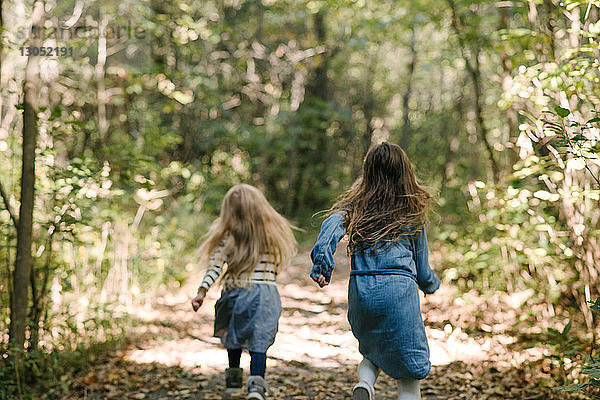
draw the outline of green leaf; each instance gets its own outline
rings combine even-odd
[[[600,122],[600,117],[596,117],[594,118],[593,118],[587,121],[586,124],[595,123]]]
[[[589,386],[589,383],[580,383],[578,384],[574,384],[562,386],[554,388],[552,389],[555,390],[562,391],[564,392],[581,390]]]
[[[52,119],[56,118],[60,118],[62,114],[62,109],[58,105],[54,107],[51,112],[51,117]]]
[[[594,368],[600,368],[600,362],[596,362],[591,364],[587,364],[583,367],[587,369]]]
[[[565,336],[570,330],[572,325],[572,321],[570,319],[569,321],[564,328],[561,334],[561,336]]]
[[[567,109],[558,106],[555,107],[555,111],[562,119],[570,114],[570,111]]]
[[[599,314],[600,314],[600,298],[597,298],[596,300],[590,307],[593,311]]]
[[[588,375],[593,378],[600,379],[600,368],[588,368],[584,367],[582,371],[584,375],[585,374]]]

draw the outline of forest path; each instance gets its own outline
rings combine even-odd
[[[547,365],[540,347],[525,348],[516,336],[525,334],[519,324],[519,304],[527,294],[517,297],[495,298],[484,300],[471,293],[457,297],[451,288],[442,286],[435,295],[420,298],[431,351],[432,370],[430,376],[421,383],[423,400],[484,399],[551,399],[580,398],[573,395],[553,392],[541,385]],[[176,293],[157,298],[154,305],[134,310],[137,325],[125,348],[113,354],[92,359],[88,374],[76,378],[74,398],[99,399],[242,399],[242,396],[225,397],[223,372],[227,364],[227,355],[218,339],[212,337],[214,304],[219,295],[218,290],[211,290],[202,308],[195,314],[191,309],[189,300],[201,278]],[[321,289],[308,278],[308,253],[303,253],[296,257],[292,266],[280,274],[279,286],[284,308],[276,341],[268,352],[267,378],[271,386],[272,399],[349,399],[351,389],[356,380],[356,367],[361,358],[347,320],[347,285],[349,262],[341,248],[336,255],[336,267],[331,285]],[[397,398],[395,381],[381,373],[376,385],[376,400],[390,400]],[[249,356],[244,352],[241,365],[248,372]]]

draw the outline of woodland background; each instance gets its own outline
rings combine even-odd
[[[278,210],[304,231],[298,232],[303,257],[295,262],[308,272],[307,250],[312,245],[322,219],[312,214],[329,207],[359,174],[363,156],[371,145],[388,139],[406,149],[420,177],[438,201],[428,227],[434,268],[450,290],[436,305],[449,314],[438,316],[440,327],[457,325],[479,338],[508,334],[525,347],[537,346],[538,353],[517,365],[533,372],[527,379],[540,389],[574,382],[591,397],[600,377],[594,344],[600,303],[589,303],[599,296],[600,138],[598,109],[600,100],[600,0],[465,1],[233,0],[1,1],[0,28],[0,354],[0,398],[77,398],[93,366],[89,359],[127,346],[139,326],[133,310],[182,291],[193,294],[203,268],[195,263],[200,239],[218,213],[222,197],[233,184],[245,182],[258,186]],[[72,48],[72,54],[30,57],[22,46]],[[514,310],[503,324],[484,311],[491,305]],[[312,284],[299,273],[291,282],[302,287]]]

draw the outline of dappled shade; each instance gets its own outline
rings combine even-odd
[[[0,17],[0,399],[112,398],[184,398],[199,393],[206,398],[220,398],[227,355],[212,334],[212,306],[218,295],[214,289],[198,315],[188,305],[206,265],[198,265],[200,240],[219,213],[223,196],[234,184],[249,183],[260,189],[274,208],[299,228],[295,233],[303,251],[279,279],[284,311],[268,365],[277,398],[345,398],[356,377],[357,345],[346,320],[347,259],[340,248],[333,284],[321,291],[310,280],[307,250],[314,242],[323,214],[360,174],[364,156],[371,145],[387,141],[400,145],[408,155],[421,182],[437,200],[427,223],[433,266],[443,283],[439,293],[421,299],[434,368],[422,387],[427,399],[478,398],[552,399],[591,396],[600,390],[597,367],[597,345],[600,289],[600,47],[600,3],[589,0],[517,0],[513,1],[449,0],[316,1],[312,0],[144,0],[87,2],[79,0],[44,1],[3,0]],[[393,399],[393,381],[383,376],[378,385],[383,398]],[[566,393],[549,390],[570,383]]]

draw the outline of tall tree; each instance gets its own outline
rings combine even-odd
[[[2,80],[2,66],[4,47],[4,30],[3,7],[3,0],[0,0],[0,85]],[[2,119],[3,97],[2,93],[0,93],[0,126]]]
[[[411,35],[409,48],[410,54],[410,61],[408,65],[408,70],[406,79],[407,83],[407,86],[402,98],[403,116],[402,131],[401,146],[406,150],[409,143],[409,138],[411,131],[409,113],[410,115],[410,110],[409,103],[413,87],[414,74],[417,61],[416,38],[416,29],[413,25],[411,28]]]
[[[506,119],[508,131],[508,142],[511,146],[510,156],[510,165],[514,165],[518,160],[518,149],[517,142],[519,133],[518,126],[518,115],[515,106],[511,103],[506,110]],[[502,73],[501,77],[503,90],[508,93],[513,84],[512,79],[512,61],[507,52],[508,42],[504,40],[498,51],[501,61],[502,69]],[[509,11],[508,7],[500,7],[500,21],[498,27],[500,31],[509,29]]]
[[[34,201],[36,144],[38,133],[37,119],[38,105],[38,87],[40,80],[39,73],[40,67],[39,62],[41,57],[35,56],[30,52],[25,70],[23,118],[22,130],[23,142],[21,184],[21,201],[17,229],[18,234],[15,267],[13,278],[13,291],[9,332],[9,342],[17,352],[17,356],[23,351],[25,339],[25,331],[29,297],[28,291],[33,260],[31,250],[32,244],[33,211]],[[32,26],[29,45],[33,47],[40,47],[42,43],[44,16],[44,1],[35,1],[32,16]]]
[[[288,191],[286,195],[286,211],[290,214],[297,212],[300,204],[314,204],[315,190],[306,190],[310,185],[309,181],[312,177],[309,173],[311,167],[324,172],[328,169],[330,142],[325,133],[328,122],[327,110],[330,99],[330,84],[328,74],[331,51],[327,46],[327,26],[323,9],[313,15],[312,23],[313,33],[316,43],[315,49],[317,53],[314,66],[305,89],[304,100],[298,109],[300,120],[295,122],[302,127],[292,139],[292,144],[290,154],[290,167],[288,177]],[[310,149],[310,145],[304,148],[300,147],[299,142],[307,143],[314,141],[321,161],[317,167],[310,159],[300,158],[300,152]],[[318,109],[315,119],[313,117]]]
[[[2,70],[2,66],[3,46],[4,27],[3,14],[3,0],[0,0],[0,78],[1,80]],[[1,108],[0,110],[0,118],[1,116]]]
[[[447,0],[451,13],[451,25],[457,37],[464,61],[472,82],[474,99],[476,124],[478,133],[483,143],[489,159],[494,178],[500,180],[500,168],[495,156],[493,147],[490,141],[489,135],[489,131],[485,123],[483,115],[484,101],[484,94],[482,84],[480,61],[480,55],[481,51],[478,46],[472,46],[467,50],[468,43],[466,37],[469,37],[465,31],[467,26],[463,18],[459,13],[455,0]]]

